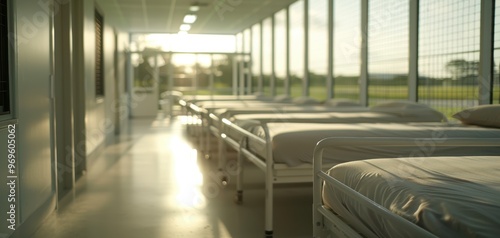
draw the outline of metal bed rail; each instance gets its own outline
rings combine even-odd
[[[398,147],[415,145],[415,141],[426,141],[434,143],[435,146],[443,147],[452,146],[469,147],[473,146],[480,147],[500,147],[500,138],[490,139],[492,138],[406,138],[370,138],[348,137],[329,137],[318,142],[314,151],[313,160],[314,173],[313,184],[313,238],[325,237],[325,233],[332,232],[341,237],[360,237],[360,234],[353,228],[330,210],[324,207],[322,201],[322,196],[323,182],[327,183],[333,186],[336,190],[346,194],[352,199],[372,210],[378,215],[408,230],[417,237],[437,237],[428,231],[405,219],[393,213],[384,207],[378,204],[339,181],[333,178],[323,171],[323,153],[326,148],[345,146],[355,144],[361,146],[373,146]],[[326,228],[333,229],[328,231]]]

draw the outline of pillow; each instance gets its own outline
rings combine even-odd
[[[408,101],[393,101],[391,102],[381,103],[370,108],[371,111],[377,112],[388,113],[400,116],[401,117],[412,117],[413,122],[446,122],[448,121],[446,116],[440,112],[426,105]]]
[[[463,124],[474,125],[489,127],[493,127],[500,128],[500,105],[482,105],[463,110],[453,115],[452,117],[461,121]]]
[[[337,107],[361,107],[361,104],[358,102],[352,100],[346,99],[329,99],[324,102],[325,107],[326,106]]]

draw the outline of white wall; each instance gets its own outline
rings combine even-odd
[[[50,118],[51,102],[49,96],[49,78],[51,73],[50,66],[50,30],[48,14],[38,5],[31,0],[15,0],[18,44],[17,53],[17,90],[15,99],[17,103],[16,109],[19,124],[17,130],[18,134],[17,141],[18,149],[19,183],[21,225],[55,194],[52,185],[51,155],[50,138],[51,134],[50,125]]]
[[[117,110],[119,114],[119,123],[120,133],[125,133],[127,130],[127,124],[129,119],[128,106],[127,107],[128,100],[128,96],[125,90],[126,85],[127,81],[126,74],[126,67],[127,57],[126,50],[128,49],[129,41],[129,35],[126,33],[117,33],[117,69],[116,74],[118,81],[117,89],[118,93],[119,103]]]
[[[31,230],[35,227],[40,225],[44,217],[41,210],[51,211],[56,208],[52,202],[56,196],[51,147],[52,134],[51,123],[51,106],[52,102],[50,97],[51,51],[49,15],[38,3],[31,0],[11,0],[15,5],[16,27],[18,31],[15,35],[18,40],[19,45],[16,49],[16,63],[15,80],[17,87],[15,91],[15,116],[18,120],[17,131],[17,136],[19,188],[18,196],[19,200],[18,212],[19,222],[16,224],[25,230]],[[104,99],[95,100],[95,48],[94,1],[82,0],[75,0],[76,9],[81,9],[81,14],[74,14],[83,18],[83,26],[80,30],[83,36],[81,50],[75,50],[79,55],[81,70],[75,70],[78,75],[75,80],[82,82],[84,95],[80,108],[84,108],[84,130],[74,132],[83,134],[87,137],[82,143],[86,145],[86,154],[93,157],[87,164],[95,162],[107,138],[114,138],[114,121],[126,122],[127,117],[121,117],[118,121],[115,113],[116,98],[125,98],[124,93],[125,72],[116,73],[115,66],[115,48],[116,41],[114,29],[107,23],[105,27],[104,46],[105,85],[106,89]],[[6,178],[7,133],[5,128],[0,126],[0,176]],[[0,236],[10,232],[6,228],[6,219],[0,219]],[[126,47],[125,35],[121,34],[119,49],[122,53]],[[0,198],[0,213],[5,215],[6,198]],[[2,196],[7,194],[7,187],[4,182],[0,187],[0,192]],[[116,94],[115,83],[117,76],[119,84],[120,94]],[[25,233],[21,232],[15,237],[25,237]],[[124,64],[124,54],[119,60]],[[106,15],[103,11],[104,18],[106,23]],[[86,169],[93,169],[90,165]],[[120,112],[125,115],[126,111]],[[121,65],[119,68],[125,70]]]
[[[104,75],[105,95],[104,99],[96,99],[95,94],[95,34],[94,13],[96,8],[100,10],[99,6],[96,6],[93,1],[83,1],[83,13],[84,19],[83,24],[84,46],[84,69],[85,91],[85,122],[87,154],[89,157],[87,161],[89,170],[105,144],[107,138],[113,138],[115,129],[115,105],[117,100],[115,98],[115,79],[116,75],[114,62],[115,54],[115,35],[112,27],[106,21],[106,13],[101,11],[104,18],[105,27],[104,28]]]

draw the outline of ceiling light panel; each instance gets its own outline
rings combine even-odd
[[[188,14],[184,16],[183,22],[186,23],[191,24],[195,22],[197,18],[197,16],[193,14]]]

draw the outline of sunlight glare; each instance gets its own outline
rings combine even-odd
[[[176,141],[172,141],[170,145],[173,157],[175,182],[177,188],[176,203],[184,207],[188,207],[199,208],[204,207],[206,202],[201,190],[203,182],[203,176],[197,162],[197,150],[192,148],[185,140],[177,140]]]

